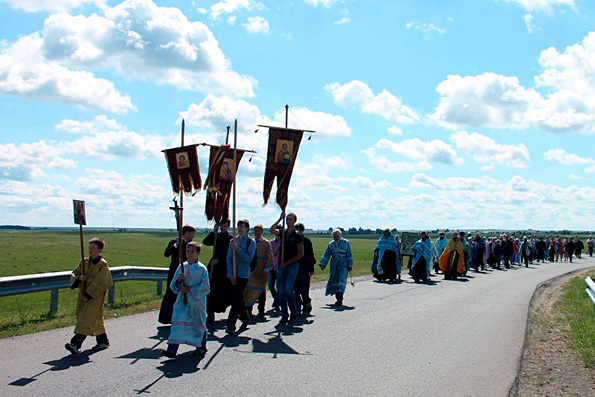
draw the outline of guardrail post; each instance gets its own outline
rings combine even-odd
[[[156,289],[157,295],[161,295],[162,293],[162,281],[160,280],[156,282]]]
[[[52,289],[51,291],[50,310],[51,313],[56,313],[58,309],[58,296],[59,290],[57,289]]]
[[[115,282],[113,282],[111,287],[108,290],[108,303],[112,304],[114,303],[115,289]]]

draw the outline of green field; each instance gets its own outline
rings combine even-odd
[[[80,240],[78,232],[32,230],[28,231],[0,231],[0,277],[58,271],[72,270],[80,260]],[[76,291],[62,288],[59,292],[59,307],[56,313],[49,313],[50,291],[19,295],[0,298],[0,338],[65,326],[73,325],[76,299]],[[153,232],[109,232],[104,230],[96,231],[85,231],[85,241],[95,236],[103,238],[107,244],[102,254],[111,267],[124,266],[149,266],[168,267],[170,259],[163,256],[163,252],[169,240],[176,237],[173,233]],[[117,283],[114,304],[106,305],[105,318],[114,317],[158,309],[162,297],[156,294],[156,282],[128,281]],[[372,255],[377,236],[347,237],[351,242],[354,258],[354,276],[368,274]],[[307,236],[312,240],[316,257],[319,259],[331,238],[328,234]],[[204,246],[199,260],[207,264],[213,248]],[[312,282],[324,280],[328,277],[328,269],[323,273],[317,267]],[[201,242],[206,234],[197,234],[195,241]]]

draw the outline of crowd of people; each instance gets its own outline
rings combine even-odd
[[[158,322],[171,325],[168,347],[162,352],[165,357],[175,358],[180,344],[194,346],[194,355],[205,355],[208,331],[207,324],[215,321],[216,313],[228,312],[225,331],[229,336],[235,334],[237,321],[241,322],[240,329],[245,329],[250,323],[254,305],[258,307],[257,316],[265,317],[266,292],[267,286],[273,299],[272,309],[281,313],[279,324],[292,322],[303,313],[311,313],[310,282],[317,261],[310,239],[304,235],[305,226],[297,221],[297,214],[283,214],[268,228],[274,239],[270,241],[263,237],[264,228],[260,223],[253,227],[254,238],[249,236],[250,222],[246,219],[239,220],[236,225],[238,234],[235,239],[229,231],[230,221],[225,219],[215,225],[214,230],[204,238],[202,244],[213,247],[213,254],[206,266],[198,260],[203,246],[194,240],[196,229],[188,224],[182,228],[182,243],[180,248],[178,239],[170,240],[163,255],[171,258],[167,279],[168,287],[161,303]],[[573,256],[580,258],[585,247],[579,237],[516,237],[503,234],[496,237],[487,237],[463,232],[453,233],[449,240],[442,231],[434,242],[424,230],[410,248],[410,253],[403,255],[404,244],[386,228],[377,242],[373,254],[371,268],[374,277],[381,281],[396,281],[401,279],[402,263],[407,259],[410,278],[419,283],[431,281],[432,271],[443,274],[444,279],[458,279],[472,270],[478,272],[488,267],[499,269],[547,260],[553,262],[572,261]],[[78,354],[87,335],[95,336],[97,343],[92,349],[99,351],[109,347],[103,316],[103,307],[106,293],[112,282],[109,267],[101,255],[105,242],[101,239],[95,238],[89,241],[89,255],[72,273],[72,288],[78,288],[77,323],[72,340],[64,346],[71,354]],[[342,306],[349,273],[353,267],[353,257],[349,241],[342,237],[341,230],[335,229],[319,263],[320,269],[330,268],[325,294],[336,297],[335,305]],[[593,257],[594,239],[590,235],[586,242],[589,255]],[[285,219],[287,229],[279,225]]]
[[[429,282],[432,269],[436,273],[442,273],[445,279],[456,279],[467,274],[472,268],[476,273],[489,267],[499,270],[516,265],[526,267],[535,262],[572,262],[573,255],[580,259],[585,246],[579,235],[573,238],[556,236],[538,237],[516,237],[505,234],[493,237],[481,236],[478,232],[474,236],[462,231],[453,233],[448,240],[444,232],[440,232],[438,237],[434,243],[426,232],[422,230],[419,240],[415,242],[411,248],[413,255],[408,257],[409,275],[417,282]],[[401,279],[402,262],[404,257],[401,253],[402,244],[398,236],[391,236],[390,229],[385,229],[376,245],[372,261],[371,270],[375,278],[381,281],[393,281]],[[587,247],[590,257],[594,254],[594,239],[590,235],[587,241]]]

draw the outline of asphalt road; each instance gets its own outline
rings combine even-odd
[[[441,276],[434,277],[435,285],[415,285],[406,274],[402,284],[379,284],[369,279],[357,281],[355,287],[348,286],[343,308],[333,307],[334,297],[325,297],[321,286],[312,290],[314,309],[311,315],[286,326],[278,326],[278,315],[271,314],[268,321],[255,323],[237,336],[225,336],[223,316],[219,316],[208,342],[208,352],[203,358],[191,356],[192,347],[181,346],[177,360],[169,360],[160,356],[160,349],[165,348],[168,328],[158,327],[156,312],[107,320],[106,325],[111,344],[108,350],[96,353],[86,350],[78,356],[70,356],[63,346],[70,339],[73,327],[0,340],[0,396],[116,396],[145,395],[255,396],[272,395],[287,396],[386,395],[411,396],[506,396],[516,377],[524,338],[529,302],[536,287],[539,283],[573,270],[595,266],[595,259],[584,257],[572,263],[547,263],[504,271],[491,271],[479,274],[471,273],[468,281],[444,281]],[[95,341],[90,337],[82,348],[90,349]]]

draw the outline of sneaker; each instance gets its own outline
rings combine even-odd
[[[298,313],[291,313],[291,314],[288,321],[291,322],[293,322],[296,318],[297,320],[298,314]]]
[[[76,355],[79,353],[79,349],[78,348],[74,343],[66,343],[65,346],[66,350],[68,350],[71,354]]]
[[[309,302],[304,305],[303,312],[308,313],[310,313],[312,310],[312,306],[311,302]]]
[[[109,343],[98,343],[91,349],[94,351],[101,351],[107,349],[109,347]]]
[[[168,358],[172,358],[172,359],[176,358],[176,353],[168,351],[169,350],[162,350],[162,355]]]
[[[280,319],[279,324],[287,324],[289,320],[288,317],[284,316],[283,315]]]
[[[259,310],[258,315],[260,317],[264,317],[266,314],[264,310]]]
[[[335,303],[335,305],[340,306],[342,306],[342,300],[337,300]],[[416,281],[417,283],[417,280]]]
[[[207,349],[208,348],[200,346],[202,347],[198,347],[193,351],[192,355],[195,356],[204,355],[207,351]]]
[[[233,335],[235,332],[235,327],[227,327],[225,331],[226,334],[229,335]]]

